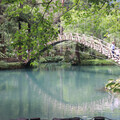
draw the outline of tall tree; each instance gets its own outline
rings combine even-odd
[[[22,58],[20,56],[20,60],[23,59],[26,59],[34,56],[38,57],[39,55],[39,51],[44,48],[47,44],[48,41],[56,39],[57,34],[57,29],[52,25],[53,19],[53,13],[48,10],[51,10],[57,13],[57,9],[55,9],[55,6],[60,3],[57,1],[53,3],[55,4],[51,4],[52,0],[50,1],[45,1],[41,3],[37,3],[36,1],[24,0],[22,0],[18,2],[14,2],[11,4],[9,4],[9,6],[7,9],[6,14],[10,20],[14,20],[18,24],[18,28],[15,34],[13,31],[12,40],[12,44],[17,51],[19,56],[23,55],[22,56]],[[37,7],[39,4],[42,9],[42,11]]]
[[[17,52],[19,56],[22,55],[22,58],[19,59],[28,60],[34,57],[39,58],[39,51],[40,51],[46,46],[48,42],[53,40],[56,39],[58,33],[58,29],[56,25],[55,24],[54,18],[61,18],[63,15],[65,23],[68,24],[72,23],[74,26],[73,18],[71,13],[76,13],[73,11],[76,11],[77,15],[80,16],[82,15],[77,13],[81,12],[79,13],[83,12],[82,14],[88,15],[89,12],[88,11],[92,4],[94,5],[94,8],[99,10],[100,9],[99,4],[107,4],[105,3],[109,1],[107,0],[98,0],[100,1],[92,0],[87,0],[87,2],[85,5],[85,0],[81,1],[82,0],[73,0],[75,1],[70,0],[71,5],[66,9],[65,0],[63,1],[64,3],[64,7],[62,1],[58,0],[43,0],[39,1],[35,0],[9,0],[2,0],[3,4],[9,4],[7,8],[5,13],[4,13],[7,17],[9,21],[14,21],[14,22],[16,25],[16,31],[12,33],[11,41],[12,45]],[[59,13],[59,16],[57,16],[57,13]],[[86,13],[84,12],[87,11]]]

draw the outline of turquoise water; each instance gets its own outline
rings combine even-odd
[[[26,70],[8,70],[0,71],[0,120],[7,120],[19,118],[26,118],[39,117],[42,119],[46,119],[50,120],[55,117],[74,117],[76,116],[81,117],[87,120],[95,116],[103,116],[111,118],[116,120],[120,120],[120,101],[119,97],[114,97],[107,93],[102,89],[107,82],[107,80],[112,78],[115,79],[120,77],[120,67],[114,66],[85,66],[69,67],[65,68],[62,66],[50,65],[43,68],[38,69]]]

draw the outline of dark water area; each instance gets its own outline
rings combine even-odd
[[[104,87],[108,80],[109,79],[115,79],[120,78],[120,67],[114,66],[70,66],[65,68],[60,65],[48,65],[39,69],[15,70],[8,70],[0,71],[0,120],[7,120],[19,118],[28,118],[39,117],[42,119],[46,119],[51,120],[55,117],[81,117],[87,120],[95,116],[104,116],[116,120],[120,120],[120,96],[112,96],[104,91]]]

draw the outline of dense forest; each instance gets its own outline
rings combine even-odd
[[[120,47],[119,41],[120,35],[120,2],[115,0],[79,0],[0,0],[0,54],[1,58],[8,57],[14,57],[18,59],[20,60],[18,61],[27,61],[27,62],[32,58],[40,59],[39,58],[39,56],[43,54],[39,52],[47,45],[47,43],[50,41],[57,39],[58,34],[63,34],[63,32],[70,33],[68,32],[77,33],[91,35],[101,39],[110,43],[115,40],[117,48],[118,47]]]

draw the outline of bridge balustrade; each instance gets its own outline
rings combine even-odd
[[[73,34],[71,33],[67,33],[69,34],[66,33],[62,35],[60,35],[58,36],[58,40],[55,41],[64,41],[62,40],[66,41],[71,40],[77,42],[93,49],[101,53],[102,54],[103,54],[109,58],[115,58],[114,57],[118,58],[117,62],[118,60],[120,62],[118,57],[116,56],[118,55],[115,55],[113,56],[110,46],[111,46],[111,44],[106,42],[102,40],[92,36],[88,36],[84,34],[82,35],[78,33]],[[116,62],[116,60],[114,59],[113,60]],[[117,48],[115,49],[120,49],[118,48]]]

